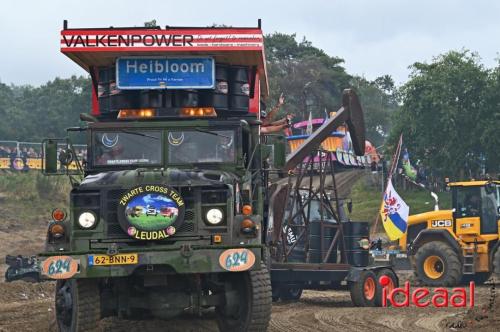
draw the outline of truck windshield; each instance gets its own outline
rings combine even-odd
[[[161,156],[162,147],[161,140],[161,131],[136,131],[128,130],[108,131],[99,131],[94,133],[93,142],[94,149],[93,158],[94,165],[98,166],[113,165],[131,165],[144,164],[149,165],[160,164],[162,159]]]
[[[235,132],[232,130],[201,130],[177,131],[172,131],[168,133],[168,163],[173,164],[198,163],[231,163],[235,162],[236,151],[234,142],[235,140]]]

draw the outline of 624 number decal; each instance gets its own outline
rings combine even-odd
[[[75,275],[78,271],[78,267],[79,263],[78,261],[69,256],[54,256],[48,258],[43,262],[42,267],[42,274],[52,279],[66,279],[70,278]]]
[[[220,255],[219,260],[219,265],[226,270],[234,272],[243,271],[250,269],[255,263],[255,256],[253,252],[247,249],[241,248],[237,249],[229,249],[225,251]]]

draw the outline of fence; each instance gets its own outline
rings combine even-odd
[[[0,169],[7,169],[15,171],[19,171],[38,170],[42,168],[42,143],[0,140]],[[87,146],[82,144],[77,144],[73,146],[79,160],[83,160],[86,159],[87,150]],[[63,148],[65,144],[60,144],[61,148]]]

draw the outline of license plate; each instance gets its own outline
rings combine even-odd
[[[88,265],[91,266],[115,265],[130,265],[138,263],[138,254],[134,254],[119,254],[111,256],[107,255],[88,255]]]

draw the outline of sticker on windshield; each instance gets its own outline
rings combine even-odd
[[[94,165],[103,166],[101,165],[122,166],[137,164],[159,164],[161,160],[162,143],[161,142],[161,131],[146,131],[122,130],[119,132],[114,131],[108,132],[96,132],[94,154]]]
[[[119,139],[119,135],[117,134],[115,134],[114,138],[112,135],[111,137],[113,138],[109,138],[108,133],[106,133],[102,135],[102,139],[101,140],[103,145],[108,148],[112,148],[113,147],[117,144]]]
[[[168,136],[168,140],[170,145],[177,146],[181,144],[184,140],[184,134],[182,131],[178,137],[174,137],[173,133],[169,133]]]

